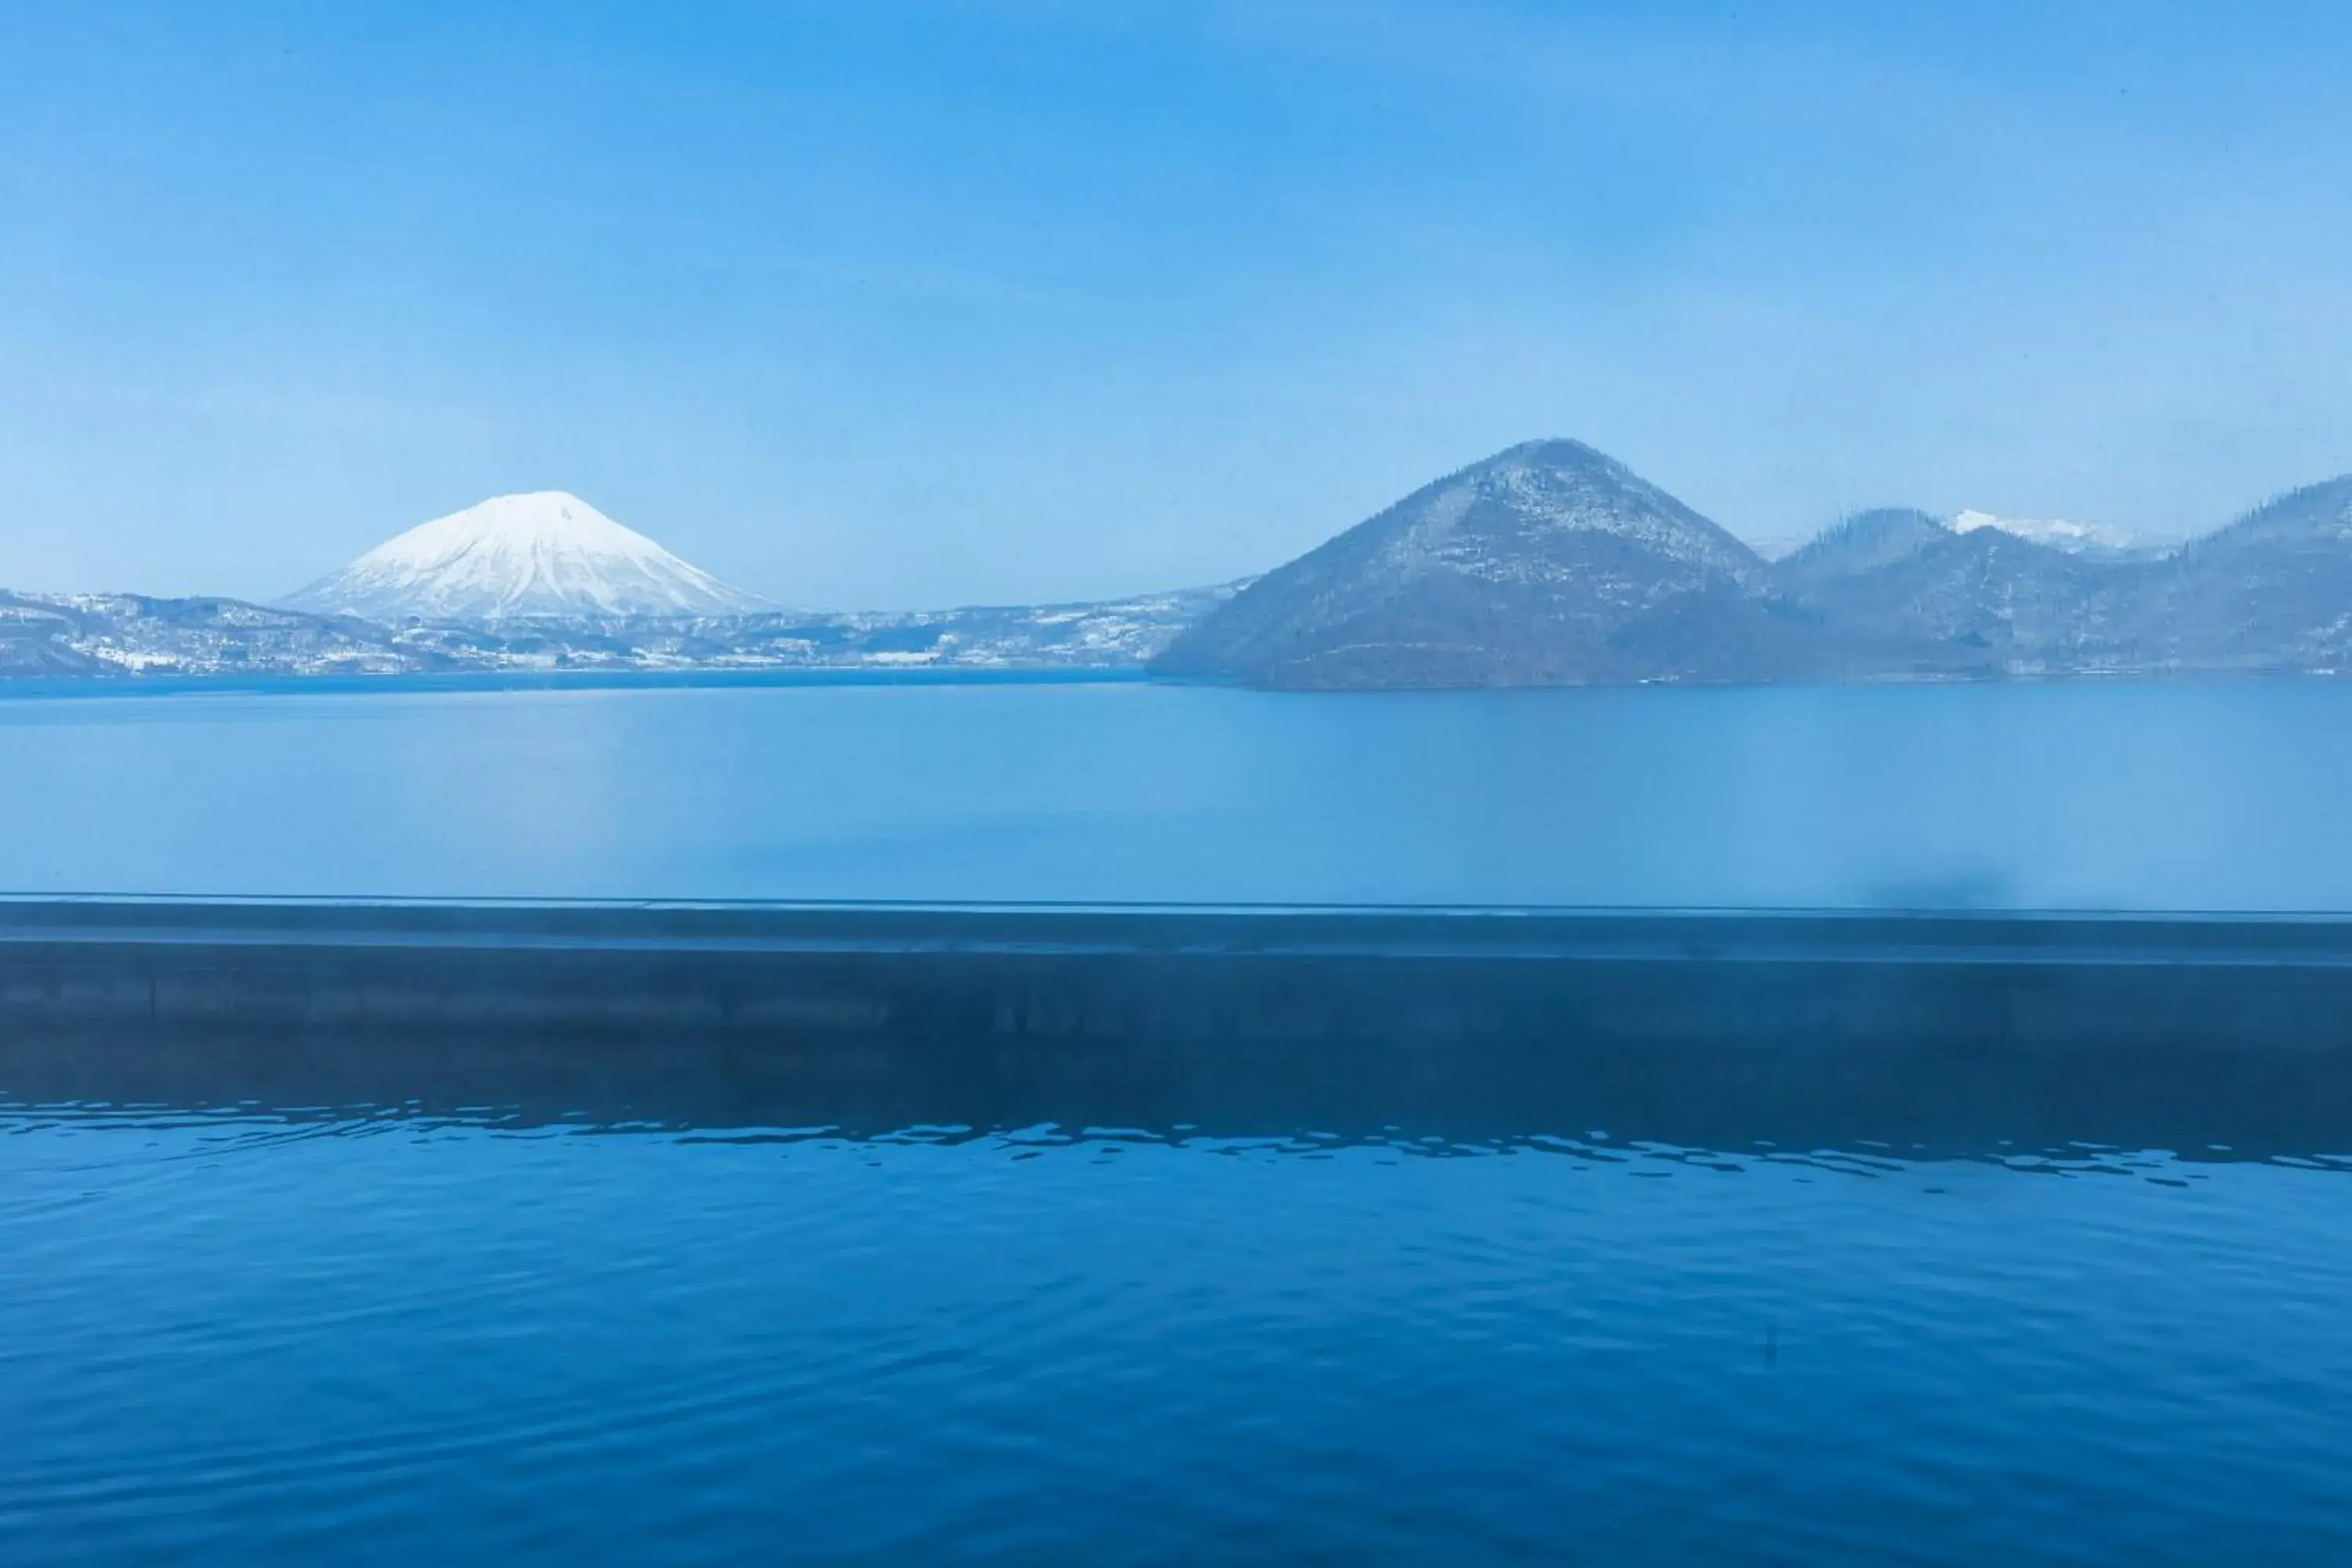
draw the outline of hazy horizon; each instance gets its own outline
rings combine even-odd
[[[0,14],[0,584],[277,599],[404,529],[502,492],[569,489],[715,574],[784,603],[867,607],[1085,600],[1224,580],[1271,567],[1447,471],[1534,436],[1585,440],[1751,542],[1808,534],[1853,509],[1886,503],[2189,533],[2352,465],[2352,287],[2343,280],[2352,16],[2320,9],[2226,18],[2189,5],[1811,9],[1802,21],[1690,6],[1667,18],[1588,5],[1141,7],[1111,18],[1055,3],[818,8],[730,3],[654,19],[627,8],[195,12],[163,5],[34,2]]]

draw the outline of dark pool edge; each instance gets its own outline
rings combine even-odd
[[[0,894],[0,946],[478,949],[673,953],[1072,955],[1076,957],[1486,959],[1541,963],[1682,963],[2263,966],[2338,967],[2352,964],[2352,915],[2218,912],[1629,909],[1504,906],[1178,905],[1144,903],[334,899]]]
[[[0,899],[0,1026],[74,1024],[383,1032],[529,1029],[654,1035],[715,1031],[802,1046],[862,1041],[1160,1040],[1707,1043],[1952,1041],[1990,1048],[2178,1046],[2344,1050],[2352,1039],[2352,921],[2341,918],[2066,914],[1371,910],[967,905],[467,903],[76,898]]]

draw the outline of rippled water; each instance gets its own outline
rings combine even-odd
[[[0,1036],[0,1560],[1465,1560],[1867,1563],[2351,1562],[2352,1068],[2323,1053],[2035,1053],[1938,1047],[1621,1054],[1524,1040],[1477,1061],[1287,1041],[1129,1060],[955,1040],[765,1057],[741,1041],[50,1039]],[[1313,699],[1133,686],[260,694],[0,702],[0,888],[231,892],[2347,908],[2352,898],[2352,687],[1507,693]]]
[[[448,1109],[44,1105],[18,1100],[1,1110],[0,1536],[9,1561],[625,1558],[1460,1559],[1957,1563],[2352,1561],[2341,1461],[2352,1449],[2351,1163],[2310,1152],[1989,1146],[1941,1154],[1861,1137],[1835,1148],[1674,1146],[1586,1127],[1468,1137],[1408,1124],[1365,1135],[1236,1136],[1213,1127],[914,1127],[874,1133]]]

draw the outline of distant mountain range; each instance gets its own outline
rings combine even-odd
[[[1139,669],[1173,637],[1236,590],[1232,584],[1094,603],[908,612],[839,613],[778,611],[720,616],[514,616],[476,623],[411,621],[397,626],[352,616],[325,616],[220,599],[161,599],[128,595],[50,595],[0,593],[0,680],[12,676],[232,676],[805,669],[814,668]]]
[[[1238,584],[1097,602],[916,612],[828,612],[784,609],[720,581],[564,491],[502,496],[407,531],[273,607],[216,598],[163,599],[131,595],[0,594],[0,676],[351,674],[942,668],[971,669],[1139,668],[1178,634],[1238,590]]]
[[[2063,519],[2033,520],[2006,518],[1976,510],[1964,510],[1948,520],[1952,531],[1965,533],[1990,527],[2061,551],[2101,559],[2155,558],[2177,547],[2179,542],[2155,539],[2134,531],[2105,524],[2079,522]]]
[[[782,610],[716,579],[562,491],[498,498],[403,533],[273,608],[232,600],[0,593],[0,677],[878,668],[1146,669],[1163,675],[1312,689],[1683,682],[2352,673],[2352,475],[2284,495],[2218,531],[2169,549],[2109,528],[1893,508],[1857,513],[1772,561],[1616,460],[1572,440],[1528,442],[1445,477],[1261,579],[1115,601],[894,614]]]
[[[2082,530],[2042,542],[2019,526],[1964,526],[1908,508],[1862,512],[1773,563],[1610,458],[1572,440],[1520,445],[1441,480],[1262,578],[1178,637],[1153,664],[1161,672],[1297,688],[2155,676],[2191,673],[2333,674],[2352,668],[2352,475],[2283,496],[2222,530],[2164,553]]]

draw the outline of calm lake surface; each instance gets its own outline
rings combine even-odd
[[[1337,1059],[1296,1075],[1326,1099],[1186,1082],[1181,1105],[1036,1100],[976,1042],[940,1042],[889,1064],[917,1125],[848,1125],[724,1051],[687,1084],[669,1045],[581,1067],[559,1039],[415,1068],[318,1047],[0,1039],[0,1561],[1533,1561],[2142,1564],[2351,1562],[2352,1131],[2339,1094],[2265,1097],[2263,1064],[2117,1061],[2114,1093],[2057,1096],[2015,1064],[1969,1079],[1960,1107],[1861,1062],[1813,1061],[1786,1084],[1746,1060],[1698,1120],[1690,1058],[1600,1086],[1567,1067],[1368,1104]],[[1295,697],[1124,684],[285,693],[0,701],[0,888],[242,893],[2352,909],[2352,687],[2019,688]]]
[[[1666,689],[1308,696],[1126,682],[473,691],[382,689],[0,701],[0,890],[598,897],[1529,903],[1706,906],[1948,906],[2246,910],[2352,910],[2352,684]]]

